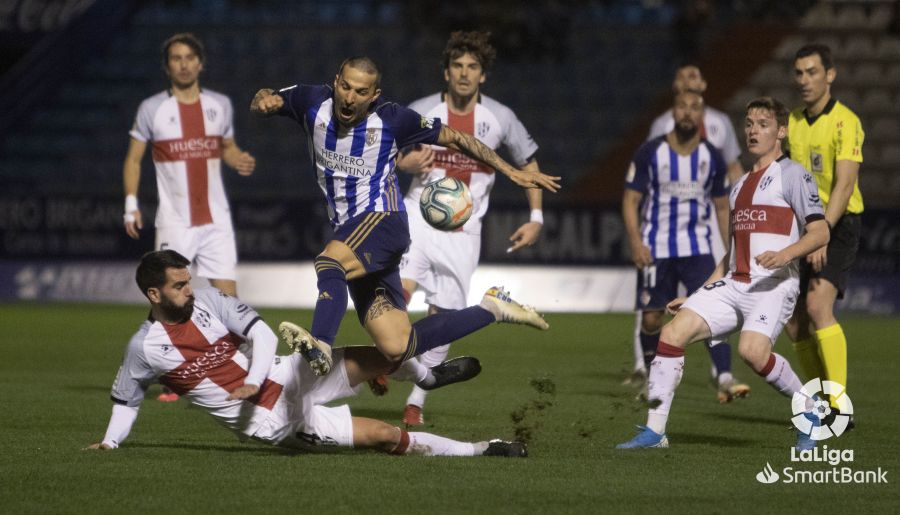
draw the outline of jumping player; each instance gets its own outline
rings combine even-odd
[[[331,349],[348,303],[348,286],[360,321],[380,351],[395,364],[459,338],[498,320],[543,327],[545,323],[537,313],[512,301],[501,289],[490,288],[480,305],[427,317],[413,325],[409,320],[399,274],[399,262],[410,241],[407,214],[400,196],[394,161],[400,148],[420,144],[436,144],[458,150],[496,169],[524,188],[545,188],[556,192],[559,179],[534,171],[521,171],[511,166],[473,136],[444,125],[439,119],[424,117],[405,107],[381,100],[380,73],[369,57],[354,57],[343,62],[331,86],[294,85],[277,91],[262,88],[255,96],[250,110],[265,115],[278,114],[292,118],[304,129],[335,234],[315,261],[319,293],[310,333],[288,321],[278,327],[287,341],[308,360],[317,374],[326,374],[331,369]]]

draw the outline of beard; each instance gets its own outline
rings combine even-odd
[[[159,307],[166,318],[173,323],[183,323],[191,319],[194,307],[194,297],[190,296],[183,306],[178,306],[168,299],[164,297],[161,300]]]
[[[680,141],[684,141],[690,139],[696,135],[698,131],[698,126],[691,124],[686,124],[683,122],[677,122],[674,129],[677,137]]]

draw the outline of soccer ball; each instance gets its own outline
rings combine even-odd
[[[437,229],[447,231],[453,230],[465,224],[471,216],[473,206],[471,194],[465,183],[453,177],[444,177],[425,186],[420,198],[420,210],[427,223]]]

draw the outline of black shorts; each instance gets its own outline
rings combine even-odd
[[[807,293],[810,278],[822,278],[833,284],[838,291],[838,299],[843,298],[845,292],[848,276],[857,255],[861,232],[861,216],[857,214],[845,214],[832,229],[829,243],[827,247],[826,264],[820,273],[815,273],[805,259],[801,259],[800,265],[801,297]]]

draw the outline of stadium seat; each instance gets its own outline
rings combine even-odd
[[[867,20],[866,27],[867,29],[880,32],[884,30],[890,22],[893,16],[892,7],[889,2],[884,2],[873,6]]]
[[[881,64],[877,62],[863,62],[853,68],[852,72],[846,78],[850,83],[857,86],[878,85],[881,83],[883,72]]]
[[[770,61],[759,67],[753,76],[752,84],[765,88],[769,86],[776,86],[784,84],[786,80],[790,80],[790,69],[780,62],[774,62]]]
[[[880,154],[880,165],[886,167],[890,167],[895,170],[900,164],[900,146],[892,145],[884,145]]]
[[[807,38],[799,35],[792,35],[785,38],[779,45],[774,53],[774,57],[780,61],[789,63],[793,62],[793,59],[797,50],[807,42]]]
[[[863,35],[853,35],[848,38],[846,44],[841,48],[840,56],[848,62],[852,62],[858,59],[872,58],[876,56],[876,51],[872,40],[869,36]]]
[[[870,114],[874,114],[891,111],[893,108],[893,104],[890,93],[885,89],[879,88],[868,90],[863,98],[861,109],[864,112]]]
[[[834,13],[833,28],[850,29],[855,29],[868,27],[869,20],[862,5],[854,4],[843,5]]]
[[[834,24],[834,20],[835,16],[832,7],[829,2],[819,2],[807,12],[801,21],[800,26],[809,29],[830,29]]]
[[[895,117],[882,117],[876,119],[866,131],[866,142],[887,142],[892,141],[896,142],[900,134],[900,121]]]
[[[900,40],[897,36],[883,35],[878,42],[875,55],[880,59],[896,61],[900,60]]]

